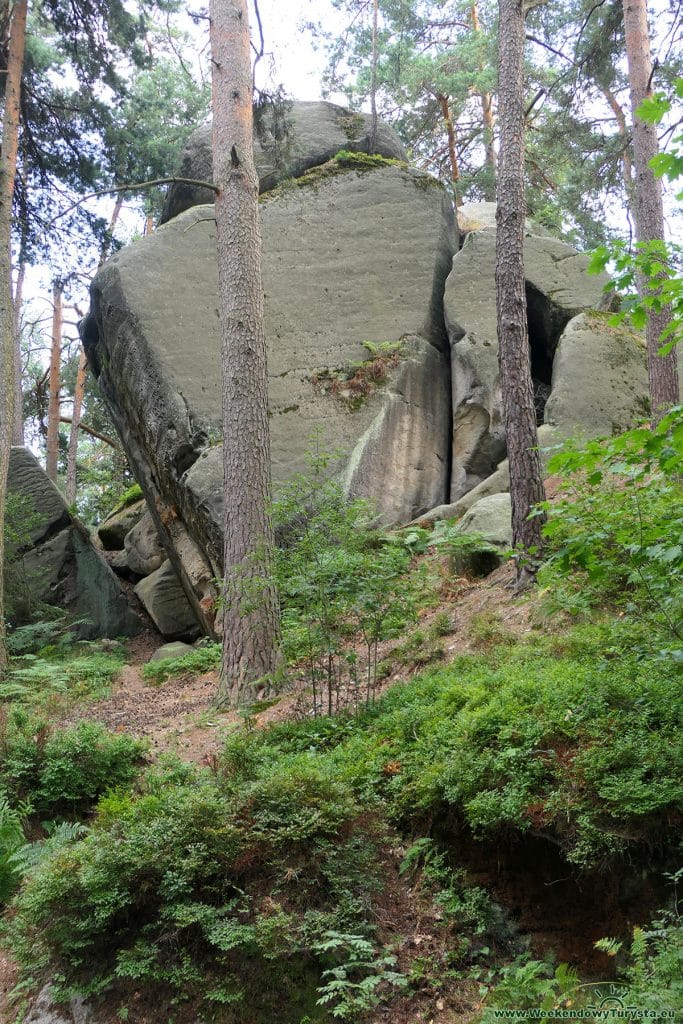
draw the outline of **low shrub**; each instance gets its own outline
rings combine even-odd
[[[47,819],[81,816],[87,812],[102,794],[113,788],[129,786],[139,773],[146,744],[127,736],[111,734],[100,724],[83,721],[72,728],[52,732],[45,723],[22,712],[14,712],[7,718],[0,742],[0,789],[15,807],[23,801],[29,801],[33,813]]]
[[[361,810],[348,787],[323,767],[295,757],[250,781],[229,773],[217,776],[180,765],[149,772],[140,795],[104,797],[87,837],[58,849],[37,868],[16,900],[9,928],[14,950],[26,970],[36,977],[50,964],[59,964],[58,992],[66,998],[71,992],[93,995],[112,985],[159,986],[204,1005],[247,1005],[254,1019],[271,1019],[276,1007],[280,1021],[302,1019],[287,1012],[300,1001],[300,986],[308,988],[311,1019],[328,1019],[314,1004],[319,995],[309,982],[339,963],[323,945],[331,932],[369,939],[373,890],[377,887],[377,848],[383,834],[368,809]]]

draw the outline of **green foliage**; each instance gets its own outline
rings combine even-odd
[[[348,501],[339,485],[325,476],[325,459],[315,464],[312,476],[295,478],[283,490],[274,505],[273,516],[278,541],[274,569],[282,605],[283,641],[287,661],[304,663],[308,683],[312,686],[315,714],[335,711],[348,704],[357,707],[374,699],[378,642],[397,635],[415,613],[407,572],[410,555],[404,546],[373,528],[372,511],[365,501]],[[365,654],[357,654],[354,643],[359,637]]]
[[[623,1004],[636,1006],[643,1010],[668,1010],[679,1016],[683,1009],[683,923],[680,912],[681,904],[678,888],[683,878],[683,869],[666,876],[673,887],[673,899],[669,908],[661,913],[648,929],[634,927],[626,964],[621,973],[624,984],[620,997]],[[614,957],[622,950],[623,944],[614,939],[604,939],[595,943],[595,947]]]
[[[489,998],[482,1020],[487,1023],[499,1019],[494,1009],[533,1009],[548,1010],[577,1005],[575,994],[580,985],[578,974],[566,964],[561,964],[554,969],[546,963],[524,956],[504,970],[502,979],[496,986]]]
[[[542,586],[551,588],[551,597],[555,604],[574,614],[607,605],[647,624],[651,631],[651,642],[662,650],[683,661],[683,495],[680,482],[683,469],[683,408],[673,409],[654,430],[636,429],[609,440],[594,440],[583,446],[569,445],[550,459],[548,470],[566,476],[565,496],[560,502],[542,504],[549,517],[544,529],[550,553],[538,576]]]
[[[0,789],[14,807],[29,799],[33,812],[47,819],[83,815],[102,794],[113,788],[128,786],[137,777],[146,745],[127,736],[108,733],[102,725],[84,721],[69,729],[52,732],[45,723],[22,712],[15,711],[6,718],[0,744]]]
[[[455,814],[478,836],[501,836],[532,831],[544,833],[562,848],[569,860],[581,866],[603,866],[623,856],[650,858],[673,841],[675,826],[669,814],[683,798],[683,771],[678,734],[683,724],[683,707],[677,666],[670,661],[655,662],[628,648],[626,625],[576,627],[564,637],[503,646],[479,656],[466,656],[389,691],[376,706],[356,718],[285,725],[228,744],[229,759],[244,771],[264,759],[272,767],[283,754],[304,753],[330,762],[363,798],[374,799],[379,793],[393,821],[414,826],[417,821]]]
[[[373,943],[363,936],[327,931],[315,948],[318,953],[333,953],[342,960],[335,966],[324,971],[321,978],[328,979],[320,989],[319,1005],[331,1005],[332,1015],[336,1019],[357,1021],[359,1015],[380,1003],[380,988],[405,988],[408,982],[406,977],[393,969],[396,965],[396,957],[390,954],[378,956]]]
[[[214,775],[176,763],[148,772],[138,796],[104,798],[90,831],[81,841],[58,847],[31,874],[16,901],[9,929],[15,951],[28,972],[41,974],[51,962],[60,964],[59,991],[65,996],[74,991],[92,994],[114,984],[164,988],[207,1009],[213,1004],[246,1004],[255,1017],[300,1020],[288,1013],[300,997],[298,989],[317,961],[314,977],[329,966],[331,953],[321,947],[334,934],[366,938],[369,898],[376,885],[376,847],[381,835],[367,813],[362,813],[348,786],[329,769],[295,758],[280,762],[277,772],[261,761],[257,771]],[[389,965],[381,956],[369,966],[384,972]],[[309,1011],[315,1010],[316,992],[312,990]],[[367,975],[360,961],[352,969]]]
[[[216,643],[207,643],[178,657],[161,659],[149,662],[143,667],[143,678],[152,685],[159,685],[170,679],[191,675],[201,674],[219,668],[221,659],[221,645]]]
[[[55,713],[57,708],[67,709],[75,704],[91,701],[105,696],[109,693],[112,682],[123,664],[122,654],[99,651],[95,643],[82,642],[74,648],[72,635],[68,630],[56,636],[56,643],[41,649],[39,654],[21,654],[12,661],[9,672],[0,686],[0,700]],[[25,627],[12,635],[10,650],[14,647],[14,637],[18,638],[22,646],[41,642],[52,631],[47,623],[38,623],[31,627]]]
[[[23,822],[29,810],[29,806],[23,803],[16,807],[11,806],[5,794],[0,793],[0,906],[7,902],[19,881],[19,872],[12,859],[25,843]]]
[[[627,319],[636,329],[645,327],[649,312],[659,313],[669,308],[670,319],[660,338],[662,346],[660,352],[666,354],[683,339],[683,246],[657,239],[638,243],[630,250],[626,243],[618,239],[599,247],[592,255],[589,273],[599,273],[611,265],[614,284],[622,294],[622,310],[610,320],[615,326]],[[683,176],[683,134],[677,134],[669,152],[658,153],[649,163],[657,177],[665,177],[672,183]],[[652,124],[660,124],[673,107],[673,101],[660,91],[645,99],[636,112],[639,118]],[[683,100],[683,78],[677,78],[674,84],[674,93],[678,100]],[[635,288],[639,277],[646,283],[641,295]],[[682,190],[676,197],[683,200]]]

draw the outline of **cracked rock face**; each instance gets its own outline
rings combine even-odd
[[[403,523],[446,499],[450,421],[449,367],[442,309],[443,288],[455,247],[453,212],[445,192],[430,177],[404,167],[384,165],[365,171],[334,169],[279,189],[261,203],[273,477],[276,483],[304,470],[315,432],[322,451],[343,453],[344,476],[352,494],[374,498],[384,523]],[[91,309],[81,329],[87,352],[169,556],[207,631],[211,631],[212,580],[222,571],[222,497],[220,380],[215,231],[212,207],[196,207],[178,216],[150,236],[122,250],[98,272],[91,289]]]
[[[445,317],[451,348],[453,409],[453,445],[450,501],[455,502],[491,475],[506,453],[498,363],[495,278],[495,227],[470,232],[461,250],[455,255],[445,291]],[[553,408],[552,390],[562,387],[559,382],[566,369],[553,376],[554,357],[563,331],[576,315],[604,307],[603,287],[609,282],[605,275],[589,276],[586,272],[589,258],[554,238],[529,234],[525,237],[524,252],[530,345],[539,424],[547,421],[547,407]],[[595,362],[602,364],[595,385],[607,394],[607,406],[621,408],[624,403],[620,381],[608,370],[609,358],[596,357]],[[565,406],[555,425],[569,433],[586,419],[584,410]],[[577,351],[573,377],[584,374]],[[640,387],[640,373],[636,382],[628,380],[627,391]]]
[[[8,483],[8,491],[27,498],[27,514],[31,516],[30,542],[20,554],[23,574],[33,602],[50,604],[65,609],[74,619],[81,620],[73,629],[78,639],[110,638],[135,635],[142,627],[141,621],[131,610],[125,595],[112,571],[95,548],[85,528],[72,517],[61,494],[45,473],[31,452],[20,446],[11,449]]]

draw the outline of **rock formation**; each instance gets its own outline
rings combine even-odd
[[[359,164],[335,160],[263,197],[262,208],[273,471],[276,482],[304,470],[314,441],[327,453],[342,452],[343,472],[351,493],[375,498],[385,523],[403,522],[446,499],[450,426],[450,387],[441,299],[456,243],[452,209],[445,191],[430,177],[402,165],[368,157]],[[211,629],[212,580],[221,573],[222,469],[220,442],[220,380],[214,221],[210,207],[196,207],[182,214],[145,239],[118,253],[97,275],[92,286],[92,305],[82,331],[87,353],[168,552],[206,628]]]
[[[461,515],[478,500],[508,487],[498,376],[494,284],[495,230],[492,204],[471,205],[458,213],[465,242],[461,249],[450,198],[437,181],[393,158],[404,155],[396,137],[383,125],[379,134],[382,157],[362,155],[369,145],[369,120],[329,104],[294,104],[289,148],[281,148],[280,123],[267,117],[258,155],[262,192],[263,268],[269,360],[273,474],[276,484],[303,470],[313,443],[328,453],[341,453],[337,467],[350,494],[373,498],[384,524],[402,524],[437,507]],[[178,185],[172,187],[164,214],[168,222],[150,236],[120,251],[98,273],[91,288],[91,309],[81,328],[87,353],[147,501],[154,529],[146,519],[126,539],[126,565],[161,575],[168,591],[172,565],[206,633],[213,630],[214,579],[221,574],[223,510],[219,349],[213,207],[197,204],[213,195]],[[593,435],[627,427],[645,408],[647,384],[641,341],[629,331],[614,332],[603,315],[605,278],[586,275],[587,259],[529,222],[525,250],[531,350],[542,436],[551,441],[581,432]],[[196,132],[182,160],[181,174],[202,179],[211,177],[208,127]],[[161,567],[154,531],[172,562]]]
[[[299,177],[312,168],[324,164],[341,151],[370,153],[372,122],[370,115],[351,112],[330,102],[296,102],[286,105],[277,113],[268,106],[255,119],[255,160],[261,192],[272,190],[281,180]],[[188,179],[211,182],[213,178],[211,123],[199,127],[192,133],[180,160],[178,175]],[[193,206],[214,203],[213,190],[198,186],[176,183],[169,189],[161,219],[164,223]],[[378,122],[373,152],[383,157],[407,161],[407,153],[396,133],[386,124]]]
[[[42,603],[64,608],[77,623],[73,631],[81,639],[135,635],[141,628],[142,622],[130,609],[127,599],[113,573],[93,545],[87,530],[72,516],[61,494],[42,469],[34,456],[25,448],[12,448],[9,468],[8,493],[22,496],[27,504],[26,511],[29,521],[27,542],[13,556],[15,563],[20,562],[23,580],[33,609]],[[14,624],[21,624],[22,618],[20,614]]]

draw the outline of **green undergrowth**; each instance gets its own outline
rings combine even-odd
[[[76,705],[95,701],[108,695],[114,680],[124,663],[124,651],[123,646],[112,652],[103,650],[95,643],[82,642],[78,643],[69,642],[68,635],[65,643],[63,635],[59,642],[39,649],[37,653],[24,653],[12,658],[9,672],[0,684],[0,706],[25,707],[55,717],[66,712]],[[25,630],[35,630],[42,624],[38,623]],[[18,629],[14,634],[15,644],[17,639]]]
[[[532,832],[553,840],[577,868],[609,872],[626,863],[647,869],[666,860],[678,843],[683,784],[681,741],[683,701],[677,664],[642,658],[631,626],[607,621],[461,658],[392,690],[362,714],[284,723],[262,730],[245,730],[230,738],[215,773],[174,764],[147,772],[137,792],[104,797],[86,837],[65,842],[37,867],[16,900],[9,928],[11,942],[28,975],[38,980],[58,969],[61,994],[93,995],[113,987],[124,1005],[131,988],[170,992],[224,1021],[266,1021],[277,1004],[279,1021],[326,1021],[334,1010],[342,1019],[360,1020],[365,1009],[411,984],[396,968],[393,937],[379,932],[376,909],[390,832],[426,837],[416,852],[427,866],[430,829],[457,820],[478,838],[500,842]],[[441,888],[440,906],[450,908],[450,971],[472,966],[473,934],[494,926],[486,895],[453,883]],[[445,868],[434,852],[431,866]]]
[[[0,794],[4,794],[13,806],[25,805],[42,820],[80,817],[87,813],[98,799],[110,789],[130,785],[139,773],[145,748],[143,743],[124,734],[112,734],[99,724],[85,721],[67,729],[52,729],[44,720],[16,709],[3,718],[0,724]]]
[[[630,631],[609,623],[574,628],[567,633],[499,647],[480,655],[466,655],[389,692],[375,708],[357,717],[284,725],[230,741],[226,757],[243,772],[269,770],[275,759],[299,756],[329,761],[363,799],[380,797],[393,822],[406,825],[456,812],[478,837],[539,831],[560,845],[568,859],[581,867],[604,866],[623,856],[647,858],[670,847],[677,834],[677,814],[683,800],[683,762],[680,737],[683,715],[680,668],[675,664],[642,659]]]
[[[143,677],[150,685],[160,685],[171,679],[208,672],[219,668],[221,660],[221,646],[217,643],[205,643],[193,650],[177,657],[161,659],[149,662],[143,667]]]

